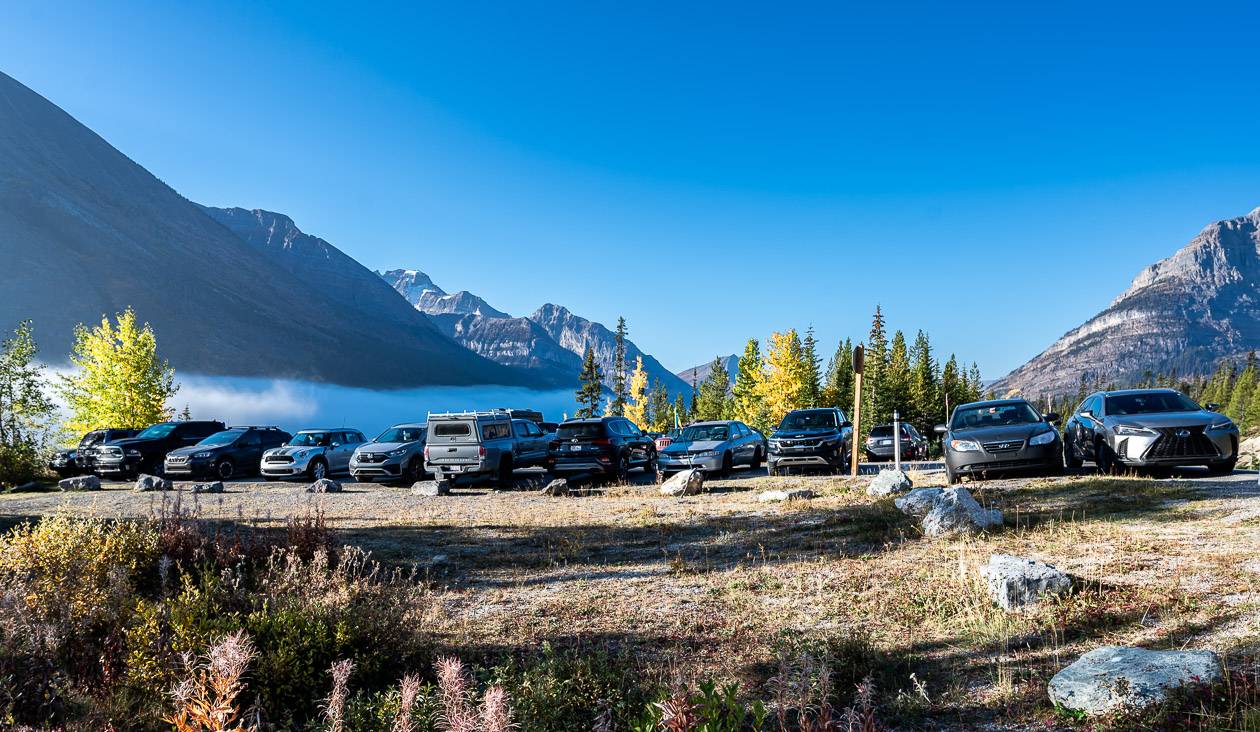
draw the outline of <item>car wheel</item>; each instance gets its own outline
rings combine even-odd
[[[224,459],[217,464],[215,469],[219,480],[223,481],[230,480],[234,474],[234,463],[229,459]]]
[[[644,467],[644,472],[649,475],[653,475],[658,472],[659,464],[658,457],[654,452],[649,458]]]
[[[613,477],[619,482],[626,482],[628,479],[628,475],[630,468],[629,456],[623,453],[619,458],[616,466],[614,470]]]
[[[946,469],[947,479],[947,483],[950,485],[954,485],[960,483],[960,476],[956,473],[947,467]]]
[[[496,482],[498,487],[505,489],[511,487],[513,480],[513,463],[511,457],[505,456],[500,459]]]
[[[764,458],[760,447],[755,449],[753,458],[749,465],[749,468],[754,471],[760,468]]]
[[[1116,457],[1114,452],[1105,441],[1099,439],[1095,451],[1096,463],[1099,473],[1106,475],[1114,475],[1119,472],[1120,464]]]
[[[422,474],[422,469],[415,457],[412,457],[409,461],[403,471],[403,477],[405,481],[414,482],[421,480]]]
[[[733,455],[728,451],[723,456],[721,467],[719,472],[719,476],[724,477],[729,477],[733,472]]]
[[[1207,464],[1208,474],[1215,476],[1221,476],[1233,473],[1237,462],[1237,457],[1223,462],[1213,463]]]
[[[308,477],[312,480],[320,480],[326,477],[328,473],[327,465],[322,459],[318,458],[311,462],[307,470]]]
[[[1082,467],[1083,460],[1075,455],[1075,449],[1072,442],[1065,439],[1063,443],[1063,462],[1066,467],[1074,470]]]

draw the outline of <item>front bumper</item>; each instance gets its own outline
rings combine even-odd
[[[767,457],[768,466],[772,470],[787,467],[814,467],[831,468],[844,467],[846,454],[840,444],[800,448],[771,447]]]
[[[120,459],[102,458],[97,458],[94,462],[94,472],[103,475],[113,475],[122,476],[137,473],[141,462],[142,458],[130,457],[125,457]]]
[[[1183,437],[1178,436],[1176,428],[1164,428],[1154,435],[1111,435],[1112,448],[1118,460],[1125,465],[1140,467],[1191,465],[1205,465],[1222,462],[1236,458],[1238,450],[1238,434],[1231,430],[1214,432],[1194,430],[1186,430],[1191,433]]]
[[[260,474],[266,478],[281,478],[305,475],[312,460],[318,456],[312,455],[299,458],[294,457],[292,462],[269,462],[265,456],[260,464]]]
[[[213,461],[209,459],[202,459],[196,460],[190,459],[184,462],[173,462],[168,458],[164,463],[164,471],[167,475],[176,476],[208,477],[215,473],[215,467]]]
[[[1018,450],[990,452],[985,450],[960,452],[953,450],[946,450],[946,462],[950,471],[958,475],[976,475],[1031,471],[1052,471],[1062,466],[1062,445],[1059,439],[1047,444],[1031,446],[1025,445]]]
[[[381,462],[360,462],[353,459],[350,464],[350,473],[355,479],[378,478],[398,478],[402,476],[404,458],[391,458]]]
[[[697,457],[680,454],[658,453],[658,469],[663,472],[677,472],[690,469],[699,469],[706,472],[715,472],[721,470],[723,457],[719,454],[703,457]]]

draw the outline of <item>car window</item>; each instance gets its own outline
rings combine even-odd
[[[241,436],[238,444],[242,447],[257,447],[261,445],[261,437],[256,431],[250,431]]]
[[[466,422],[440,422],[434,425],[434,430],[435,436],[448,437],[467,436],[471,434],[470,424]]]
[[[621,420],[620,422],[624,435],[631,437],[635,437],[639,436],[640,432],[639,428],[629,421],[627,420]]]
[[[532,437],[542,436],[543,434],[542,430],[536,423],[532,422],[527,422],[526,425],[528,435]]]
[[[529,437],[529,431],[525,422],[517,422],[513,424],[514,431],[517,437]]]
[[[574,422],[561,424],[557,429],[557,439],[561,440],[580,439],[593,439],[605,437],[605,429],[603,424],[598,422]]]
[[[510,429],[507,423],[498,422],[496,423],[490,423],[483,425],[482,430],[483,440],[489,440],[506,438],[510,436]]]

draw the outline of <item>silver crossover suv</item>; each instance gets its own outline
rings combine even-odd
[[[268,450],[263,454],[260,471],[264,478],[270,480],[294,477],[302,477],[315,480],[348,470],[351,456],[357,447],[366,441],[361,432],[350,429],[311,429],[298,432],[283,446]]]
[[[1024,399],[1002,399],[962,404],[955,408],[948,425],[937,425],[935,431],[943,436],[943,446],[948,483],[957,483],[964,476],[975,478],[1020,471],[1054,474],[1063,472],[1062,451],[1059,432],[1053,425],[1060,417],[1053,413],[1043,415]]]
[[[350,461],[350,474],[359,482],[400,480],[413,482],[421,479],[424,474],[423,456],[427,427],[425,423],[398,424],[386,430],[371,442],[363,444],[356,449]]]
[[[1216,412],[1218,405],[1209,404],[1206,409],[1179,392],[1171,389],[1142,389],[1099,392],[1086,397],[1064,427],[1064,455],[1067,466],[1078,467],[1086,460],[1093,461],[1102,472],[1114,472],[1124,467],[1167,467],[1191,465],[1205,465],[1213,475],[1232,473],[1238,458],[1239,429],[1229,418]]]
[[[736,464],[746,465],[755,470],[760,467],[767,454],[767,444],[764,436],[739,421],[710,421],[690,424],[666,447],[658,452],[658,469],[663,477],[671,473],[696,467],[708,473],[729,475]]]

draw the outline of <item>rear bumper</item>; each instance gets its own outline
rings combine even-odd
[[[483,476],[492,473],[493,469],[481,461],[474,463],[446,463],[438,464],[425,461],[424,469],[433,475],[436,480],[442,480],[468,476]]]

